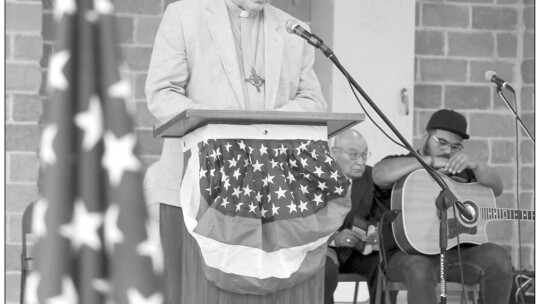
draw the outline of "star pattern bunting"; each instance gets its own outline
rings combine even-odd
[[[236,140],[218,139],[200,143],[200,184],[201,194],[211,207],[226,215],[261,219],[264,223],[309,216],[326,207],[326,202],[344,196],[348,182],[338,169],[337,165],[329,155],[326,143],[322,141],[270,140]]]
[[[44,128],[39,153],[43,184],[42,197],[35,203],[32,221],[33,231],[37,237],[35,269],[28,275],[25,291],[25,304],[73,304],[82,303],[133,304],[142,303],[163,304],[164,298],[162,290],[163,258],[157,224],[148,220],[142,185],[141,163],[136,154],[137,139],[133,130],[133,105],[125,99],[132,95],[128,79],[122,73],[123,63],[116,40],[116,23],[113,3],[109,0],[56,0],[54,7],[57,41],[50,62],[47,85],[51,108],[46,119],[49,124]]]
[[[314,126],[306,128],[290,129],[291,135],[282,133],[284,129],[279,126],[265,126],[270,134],[279,134],[280,139],[259,138],[257,131],[261,126],[244,126],[227,134],[221,133],[222,125],[204,127],[201,133],[206,140],[197,143],[193,142],[184,150],[185,168],[186,172],[181,185],[181,204],[187,229],[197,242],[204,262],[201,266],[207,279],[220,288],[231,292],[255,294],[267,294],[299,283],[313,276],[324,265],[329,237],[337,230],[350,210],[350,199],[347,195],[347,180],[329,154],[327,142],[323,139],[326,131]]]

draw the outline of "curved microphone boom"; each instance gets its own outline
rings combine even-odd
[[[505,81],[497,76],[495,72],[491,71],[487,71],[485,74],[485,76],[486,80],[495,83],[498,87],[502,87],[506,89],[507,89],[513,93],[515,93],[514,89]]]

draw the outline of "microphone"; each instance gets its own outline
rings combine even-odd
[[[295,34],[306,40],[308,43],[316,48],[320,48],[323,53],[328,57],[333,54],[332,50],[326,46],[320,38],[314,34],[308,31],[300,25],[299,21],[295,19],[291,19],[286,22],[286,28],[287,32],[291,34]]]
[[[307,40],[308,43],[317,48],[322,44],[322,40],[318,37],[305,29],[300,25],[298,20],[292,19],[291,19],[286,22],[286,29],[288,33],[295,34],[301,37],[306,40]]]
[[[487,81],[490,81],[494,83],[499,87],[503,87],[503,88],[507,89],[513,93],[515,93],[514,89],[504,80],[498,77],[495,72],[491,71],[487,71],[485,74],[485,77]]]

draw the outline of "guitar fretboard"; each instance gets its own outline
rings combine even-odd
[[[493,208],[480,208],[481,217],[487,219],[498,219],[521,220],[535,220],[535,210],[519,210],[515,209]]]

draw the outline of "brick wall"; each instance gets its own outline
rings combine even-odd
[[[37,152],[40,139],[40,128],[38,123],[41,115],[41,102],[39,94],[39,90],[42,80],[39,63],[42,56],[42,4],[38,1],[12,1],[8,0],[5,4],[5,14],[6,18],[5,29],[5,70],[6,77],[5,88],[5,163],[6,167],[5,178],[5,240],[6,244],[5,251],[6,283],[5,296],[8,301],[17,301],[19,296],[20,265],[19,267],[20,242],[21,236],[20,232],[22,211],[28,203],[36,199],[38,195],[38,169]]]
[[[519,111],[529,130],[533,131],[533,114],[534,50],[532,41],[534,33],[534,2],[517,0],[454,0],[438,1],[416,0],[415,81],[415,142],[419,142],[427,121],[432,113],[441,108],[455,109],[468,117],[471,139],[465,143],[467,151],[494,167],[501,173],[505,185],[503,195],[497,198],[497,208],[517,208],[517,190],[519,190],[519,204],[522,209],[533,209],[534,190],[533,181],[533,145],[522,131],[519,143],[520,163],[520,184],[516,186],[515,122],[511,113],[490,83],[485,80],[484,72],[491,70],[512,84],[518,93]],[[488,235],[493,241],[504,244],[512,254],[515,268],[534,269],[534,242],[533,235],[534,223],[523,223],[520,228],[516,223],[501,223],[490,227]],[[509,101],[513,103],[513,96],[505,93]],[[521,258],[518,243],[521,238],[522,245]]]
[[[437,1],[417,0],[416,16],[415,131],[415,143],[419,141],[422,129],[431,113],[442,107],[453,108],[465,114],[471,122],[470,130],[473,136],[465,147],[498,169],[505,178],[505,194],[496,201],[499,207],[516,207],[515,156],[513,132],[514,124],[512,117],[489,83],[484,80],[484,72],[491,69],[513,84],[519,93],[520,113],[532,131],[534,109],[533,105],[534,75],[534,0],[451,0]],[[37,154],[40,138],[40,129],[49,107],[44,91],[46,73],[54,39],[51,0],[6,0],[6,207],[6,303],[18,303],[20,268],[19,264],[21,215],[26,205],[38,197],[38,167]],[[174,0],[151,1],[147,0],[115,0],[120,41],[125,60],[131,71],[130,75],[134,91],[132,100],[137,106],[136,124],[141,159],[148,165],[157,160],[161,150],[161,140],[152,138],[151,131],[156,120],[147,112],[144,93],[144,84],[155,33],[166,5]],[[523,135],[520,144],[520,204],[522,208],[533,208],[533,146]],[[272,0],[273,4],[306,22],[310,21],[310,0]],[[534,264],[533,253],[532,224],[523,224],[521,228],[524,246],[522,268],[532,269]],[[500,242],[507,244],[514,256],[514,264],[518,267],[517,250],[517,225],[503,225],[497,232]]]

